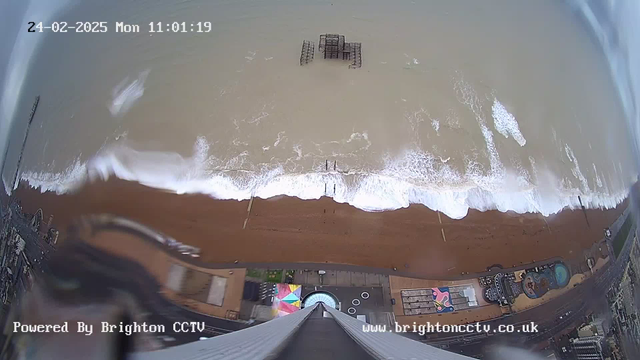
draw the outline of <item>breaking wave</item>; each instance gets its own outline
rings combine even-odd
[[[492,107],[492,113],[496,130],[506,138],[513,137],[516,142],[521,146],[524,146],[526,144],[526,140],[520,131],[518,123],[514,116],[510,113],[507,110],[502,103],[501,103],[495,98]]]
[[[414,204],[421,204],[457,219],[465,217],[469,209],[511,211],[520,213],[535,212],[547,216],[566,208],[579,208],[578,194],[584,205],[590,208],[613,208],[627,197],[627,191],[609,194],[587,189],[569,188],[544,167],[531,162],[534,167],[533,177],[524,168],[513,172],[502,167],[485,174],[480,166],[470,161],[463,173],[434,155],[423,151],[411,150],[394,157],[388,155],[381,170],[373,172],[351,172],[329,171],[287,173],[281,164],[256,166],[249,170],[237,170],[238,159],[221,160],[209,154],[209,145],[203,136],[195,142],[193,154],[187,157],[168,152],[138,151],[122,144],[107,147],[89,161],[83,162],[78,158],[64,171],[59,173],[25,172],[20,177],[41,192],[54,191],[59,194],[74,191],[88,181],[105,180],[112,176],[180,194],[193,193],[205,194],[217,199],[229,199],[244,200],[253,197],[268,198],[280,195],[294,196],[303,199],[317,199],[326,195],[341,203],[348,203],[367,212],[398,209]]]
[[[129,81],[129,77],[127,77],[118,84],[112,91],[112,100],[108,107],[113,117],[120,117],[127,113],[134,104],[144,93],[144,84],[148,75],[151,70],[145,70],[138,75],[138,78],[127,84]]]

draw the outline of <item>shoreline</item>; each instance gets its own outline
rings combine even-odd
[[[584,261],[583,254],[603,238],[603,231],[627,208],[628,200],[611,210],[566,210],[546,218],[539,214],[504,213],[494,210],[482,212],[473,210],[462,220],[454,220],[420,205],[386,212],[365,212],[350,205],[337,203],[326,197],[316,200],[303,200],[283,196],[267,199],[255,198],[251,201],[217,200],[205,195],[176,194],[117,179],[111,179],[105,182],[92,182],[73,194],[42,193],[21,183],[16,195],[27,212],[33,213],[39,208],[43,209],[45,218],[54,214],[53,225],[63,232],[74,219],[84,214],[108,213],[129,218],[155,229],[181,242],[201,249],[200,261],[214,263],[291,263],[340,264],[387,269],[397,268],[397,275],[434,279],[460,278],[461,274],[485,272],[490,265],[499,264],[507,268],[560,257],[570,266]]]

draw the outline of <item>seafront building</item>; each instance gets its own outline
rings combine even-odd
[[[5,273],[22,275],[3,279],[3,296],[8,304],[30,289],[37,274],[48,270],[48,259],[66,244],[81,244],[80,248],[96,253],[109,275],[122,274],[123,289],[148,307],[144,313],[160,314],[169,331],[153,335],[153,346],[136,348],[141,357],[172,359],[177,351],[196,354],[209,353],[214,357],[226,348],[247,347],[251,351],[236,354],[239,359],[259,358],[278,350],[280,358],[299,356],[320,345],[315,340],[317,333],[330,334],[326,344],[333,344],[356,358],[381,358],[405,348],[407,357],[422,353],[426,358],[454,358],[458,355],[427,345],[432,344],[444,349],[459,342],[483,341],[489,334],[453,334],[379,333],[371,329],[392,329],[417,323],[465,324],[500,319],[508,322],[509,316],[537,307],[563,295],[590,276],[599,273],[603,261],[597,260],[587,273],[573,273],[562,261],[553,260],[513,269],[493,267],[482,274],[475,274],[448,281],[411,278],[387,273],[362,272],[355,268],[325,265],[320,269],[310,269],[308,265],[289,264],[289,269],[270,268],[268,264],[207,264],[200,261],[200,249],[189,246],[145,226],[125,219],[106,215],[88,217],[73,228],[61,245],[51,234],[51,223],[43,224],[41,210],[32,215],[23,214],[19,206],[14,205],[2,248],[3,260],[13,263]],[[192,321],[205,323],[205,330],[197,334],[174,334],[170,324]],[[628,215],[626,211],[612,228],[614,238]],[[601,256],[607,244],[601,244],[594,256]],[[5,340],[5,347],[13,341],[10,335]],[[575,316],[568,310],[565,315],[567,319]]]

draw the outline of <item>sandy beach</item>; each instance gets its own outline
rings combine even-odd
[[[582,252],[603,238],[603,229],[611,224],[623,211],[627,202],[612,210],[587,210],[588,226],[583,211],[567,211],[545,218],[538,214],[524,214],[472,211],[463,220],[452,220],[421,205],[389,212],[366,212],[345,204],[335,203],[332,199],[307,200],[285,197],[254,200],[248,214],[249,201],[220,201],[201,195],[180,195],[161,191],[123,180],[90,183],[74,194],[43,193],[21,186],[16,195],[28,213],[42,207],[45,217],[54,214],[54,226],[63,230],[76,218],[84,214],[109,213],[126,217],[156,229],[184,243],[199,247],[202,251],[201,260],[207,262],[301,262],[346,264],[390,269],[395,267],[404,274],[431,279],[445,279],[459,276],[464,272],[474,273],[486,271],[487,267],[494,264],[510,267],[561,256],[568,263],[584,261]]]

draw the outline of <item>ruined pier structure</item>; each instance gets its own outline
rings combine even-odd
[[[362,64],[361,43],[357,42],[345,42],[345,35],[333,34],[325,34],[320,35],[319,46],[319,52],[323,54],[324,59],[330,59],[347,60],[351,62],[349,68],[353,69],[360,68]],[[313,41],[304,40],[302,47],[300,61],[300,65],[306,65],[313,61],[314,57],[315,45]]]

